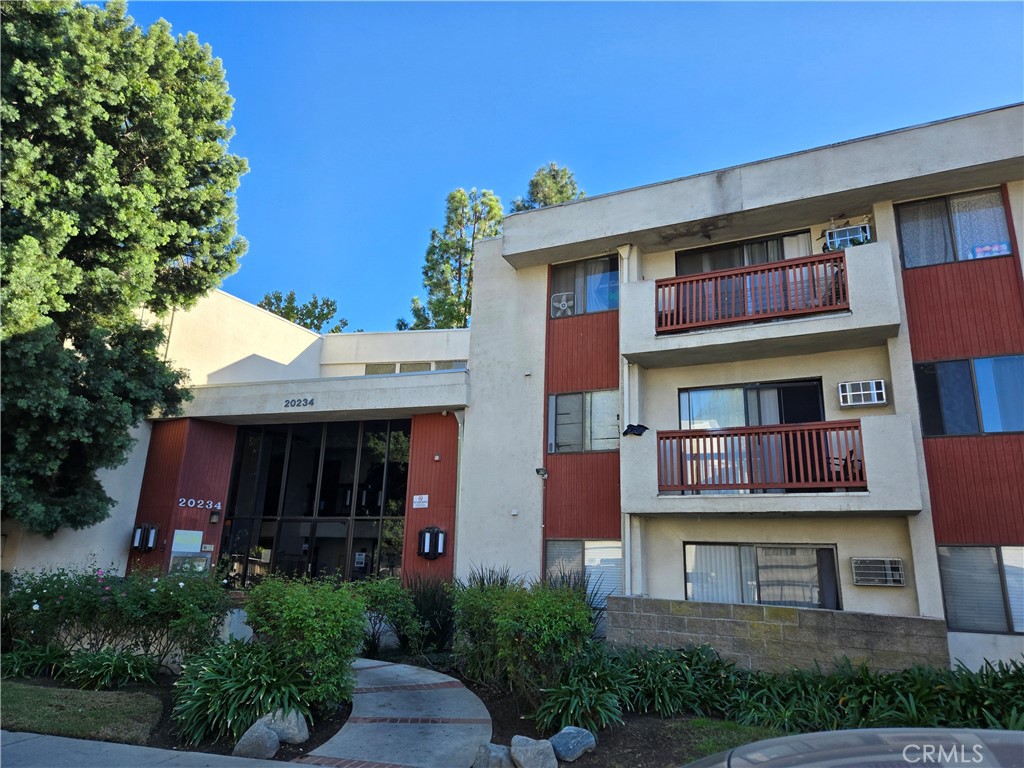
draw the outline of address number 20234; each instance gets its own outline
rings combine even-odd
[[[178,506],[181,507],[207,509],[222,510],[222,502],[206,499],[202,499],[179,497],[179,501]]]
[[[311,406],[315,404],[314,398],[297,398],[293,399],[288,399],[284,401],[284,408]]]

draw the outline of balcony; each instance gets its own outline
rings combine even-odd
[[[860,421],[849,421],[708,430],[662,431],[657,432],[658,452],[658,492],[753,491],[806,491],[867,490]]]
[[[628,361],[651,369],[797,355],[881,345],[899,333],[900,315],[892,251],[887,241],[849,248],[844,252],[818,255],[752,267],[697,275],[625,283],[620,286],[620,352]]]
[[[624,514],[717,517],[847,517],[915,515],[923,509],[917,452],[910,417],[903,415],[880,415],[851,420],[719,430],[657,431],[638,437],[623,437],[620,442],[621,507]]]
[[[839,252],[750,267],[659,280],[655,281],[656,299],[655,326],[657,334],[677,333],[695,329],[845,310],[850,309],[845,253]]]

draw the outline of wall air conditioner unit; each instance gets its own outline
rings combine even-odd
[[[860,406],[883,405],[887,403],[885,380],[866,380],[860,381],[839,382],[838,387],[840,407],[855,407]]]
[[[867,243],[871,241],[871,229],[870,224],[864,223],[863,224],[826,230],[826,244],[824,248],[825,252],[841,251],[846,248]]]
[[[565,317],[574,315],[575,297],[575,292],[565,292],[553,294],[551,298],[551,317]]]
[[[855,586],[905,586],[905,575],[901,558],[851,558]]]

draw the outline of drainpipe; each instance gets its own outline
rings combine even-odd
[[[457,466],[455,516],[455,531],[457,533],[459,526],[463,480],[462,465],[463,440],[465,416],[465,409],[451,412],[457,422],[458,428]],[[458,577],[458,559],[460,536],[454,536],[455,546],[451,548],[452,558],[452,575],[453,583]]]

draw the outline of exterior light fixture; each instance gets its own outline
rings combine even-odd
[[[435,526],[431,526],[420,530],[418,536],[418,549],[417,554],[422,557],[429,560],[433,560],[445,553],[446,535],[445,531]]]
[[[159,526],[155,526],[150,524],[142,524],[135,527],[132,538],[132,549],[144,552],[149,552],[154,550],[159,536]]]
[[[535,473],[540,477],[545,480],[547,479],[548,473],[547,469],[543,467],[535,468]]]

